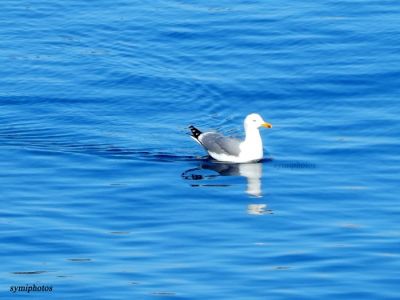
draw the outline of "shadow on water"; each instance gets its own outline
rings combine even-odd
[[[251,197],[261,198],[263,195],[262,183],[263,173],[263,166],[270,168],[293,170],[293,171],[301,169],[313,169],[317,167],[314,163],[299,161],[265,159],[259,162],[251,163],[243,163],[239,164],[235,163],[226,163],[218,162],[209,158],[202,158],[204,159],[199,161],[199,166],[184,171],[181,175],[183,179],[189,181],[192,187],[221,187],[228,188],[233,186],[236,184],[234,180],[230,180],[229,182],[218,183],[219,179],[226,176],[239,177],[245,178],[246,184],[245,193]],[[255,215],[272,214],[272,210],[267,209],[267,204],[249,204],[247,208],[247,213]]]
[[[257,198],[262,196],[262,188],[261,181],[263,169],[263,163],[269,161],[263,161],[255,163],[245,163],[241,164],[231,163],[223,163],[209,160],[201,162],[198,167],[189,169],[182,173],[182,179],[193,181],[191,186],[196,187],[208,187],[212,186],[217,187],[228,187],[232,184],[209,184],[210,180],[214,180],[221,176],[234,176],[245,177],[247,182],[246,187],[246,193]]]
[[[210,183],[211,181],[216,180],[222,176],[243,177],[246,179],[246,194],[252,197],[261,198],[262,196],[262,188],[263,164],[272,161],[270,160],[264,160],[260,162],[250,163],[243,163],[239,164],[235,163],[223,163],[208,159],[201,161],[199,166],[194,168],[189,169],[182,173],[182,178],[192,182],[191,187],[231,187],[235,184],[233,179],[228,184]],[[247,206],[247,213],[251,215],[258,215],[273,214],[272,210],[267,209],[267,204],[263,203],[252,203]]]

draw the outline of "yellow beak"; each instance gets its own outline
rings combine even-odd
[[[267,128],[272,128],[272,124],[271,124],[267,122],[263,123],[260,125]]]

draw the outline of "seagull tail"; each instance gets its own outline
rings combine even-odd
[[[189,128],[191,132],[191,137],[195,139],[197,142],[199,137],[202,133],[199,129],[198,129],[195,127],[191,125],[190,127],[189,125]]]

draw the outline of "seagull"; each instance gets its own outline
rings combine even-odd
[[[197,142],[202,145],[211,157],[217,161],[237,163],[257,162],[263,158],[263,146],[261,137],[259,131],[260,127],[272,128],[271,124],[264,121],[260,115],[255,113],[251,113],[244,119],[245,139],[241,140],[225,136],[216,132],[202,132],[194,126],[189,126],[191,133],[191,137]]]

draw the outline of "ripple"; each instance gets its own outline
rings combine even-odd
[[[93,260],[89,258],[69,258],[66,260],[73,262],[92,262]]]
[[[157,296],[174,296],[177,294],[173,292],[169,292],[161,291],[159,292],[153,292],[150,294]]]
[[[21,275],[34,275],[47,273],[49,271],[14,271],[16,272],[12,272],[12,274]]]

